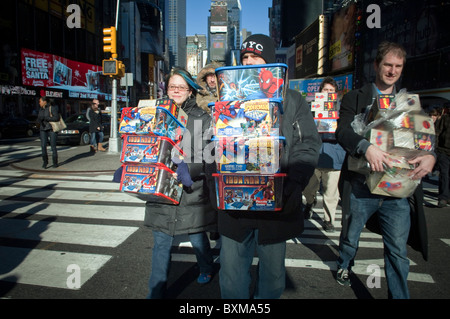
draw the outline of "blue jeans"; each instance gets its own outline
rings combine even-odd
[[[166,290],[167,283],[170,266],[171,252],[172,244],[174,237],[159,231],[153,231],[154,243],[152,258],[152,268],[149,283],[149,293],[148,298],[153,299],[159,299],[163,298]],[[199,232],[201,233],[189,234],[189,237],[193,247],[201,273],[213,273],[213,258],[208,238],[205,232]]]
[[[56,143],[57,135],[58,134],[51,130],[46,131],[42,130],[41,129],[40,134],[41,147],[43,163],[48,165],[48,161],[47,144],[50,139],[50,144],[52,152],[52,158],[53,164],[58,164],[58,159]]]
[[[286,242],[276,243],[278,244],[262,245],[258,245],[258,230],[253,230],[242,243],[233,240],[222,235],[221,238],[220,265],[220,286],[222,299],[250,299],[251,274],[250,270],[253,260],[255,249],[259,258],[258,275],[254,296],[255,299],[276,299],[281,296],[285,288],[285,264]]]
[[[104,138],[104,133],[102,131],[98,131],[96,132],[90,132],[90,136],[91,138],[90,142],[92,146],[97,147],[98,142],[99,143],[102,143]]]
[[[356,196],[352,192],[350,202],[350,210],[348,218],[348,230],[345,234],[341,233],[339,248],[338,268],[349,269],[353,266],[359,242],[360,234],[371,215],[378,211],[378,217],[381,228],[384,247],[385,274],[387,280],[389,297],[397,299],[409,299],[409,292],[407,284],[407,278],[409,271],[409,261],[407,257],[407,240],[409,235],[410,225],[410,207],[407,198],[400,199],[375,196]]]

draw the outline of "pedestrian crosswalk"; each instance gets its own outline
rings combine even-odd
[[[118,191],[118,184],[111,182],[112,176],[107,175],[91,177],[60,175],[30,174],[12,170],[0,170],[0,186],[2,190],[0,197],[0,281],[67,289],[79,288],[100,270],[112,257],[108,249],[117,247],[137,231],[142,223],[144,212],[142,201]],[[81,274],[78,285],[70,284],[71,268],[79,269]],[[101,253],[82,253],[83,247],[97,247]],[[46,243],[37,248],[30,243]],[[57,244],[68,249],[52,249]],[[116,221],[124,221],[123,225]]]
[[[71,267],[82,270],[82,274],[75,288],[80,288],[112,259],[111,249],[116,248],[123,243],[141,227],[144,216],[144,203],[139,199],[118,191],[118,184],[111,181],[112,176],[108,175],[89,176],[55,175],[40,173],[26,173],[16,170],[0,170],[0,262],[0,281],[65,289],[75,289],[69,279],[74,273]],[[324,213],[321,207],[322,200],[319,194],[318,204],[314,209],[313,217],[305,222],[305,229],[302,236],[288,241],[286,264],[288,269],[300,268],[333,271],[336,267],[337,248],[339,244],[341,213],[339,208],[336,214],[335,232],[329,233],[323,230],[322,218]],[[180,236],[174,242],[174,250],[172,256],[173,262],[195,263],[196,259],[192,249],[180,249],[185,247],[192,248],[187,237]],[[368,249],[382,256],[383,245],[381,236],[364,230],[360,239],[360,249]],[[327,247],[335,254],[327,260],[319,257],[306,259],[299,251],[305,247]],[[383,267],[383,258],[359,259],[353,270],[356,274],[367,275],[367,266],[373,264]],[[411,270],[408,280],[429,283],[433,283],[434,279],[430,275],[414,271],[415,262],[411,260]],[[425,185],[426,196],[425,200],[427,205],[436,205],[435,186]],[[210,242],[216,254],[215,262],[219,263],[220,240]],[[95,253],[88,249],[84,247],[95,247]],[[45,243],[36,247],[30,243]],[[448,239],[441,240],[450,246]],[[257,265],[257,256],[253,262]]]

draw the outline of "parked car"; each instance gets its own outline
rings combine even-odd
[[[64,130],[60,131],[57,136],[57,144],[66,144],[87,145],[90,143],[89,122],[86,116],[86,113],[79,113],[71,116],[64,120],[67,126]],[[109,138],[110,132],[111,117],[106,114],[102,114],[102,122],[105,130],[103,130],[105,138]]]
[[[36,133],[38,133],[38,129],[35,124],[23,118],[15,118],[9,117],[0,120],[0,139],[6,137],[25,137],[23,136],[30,137]]]

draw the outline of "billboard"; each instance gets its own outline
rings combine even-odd
[[[54,88],[79,91],[96,92],[100,92],[100,76],[102,72],[102,67],[71,60],[55,55],[22,48],[21,53],[22,83],[26,86],[32,86]]]
[[[327,60],[326,53],[326,37],[327,25],[325,16],[321,15],[314,22],[298,35],[295,37],[296,46],[295,61],[295,77],[301,78],[313,75],[320,75],[324,73],[325,60]]]
[[[215,4],[217,5],[212,4],[211,7],[210,12],[211,10],[210,22],[211,26],[227,26],[228,16],[228,10],[227,3],[225,2],[218,2],[221,4]]]
[[[350,3],[333,14],[330,30],[329,55],[330,69],[331,72],[352,68],[354,64],[354,50],[356,26],[356,19],[357,7],[356,3]]]
[[[213,61],[225,61],[227,47],[226,34],[222,33],[217,33],[215,34],[211,34],[210,37],[211,41],[210,46],[210,59]]]

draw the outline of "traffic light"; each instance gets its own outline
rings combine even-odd
[[[105,53],[110,52],[112,58],[117,58],[117,45],[116,28],[112,26],[109,28],[104,28],[103,31],[104,36],[103,41],[104,43],[103,50]]]
[[[115,59],[109,59],[107,60],[103,60],[103,74],[105,75],[116,76],[118,75],[119,67],[119,61]]]
[[[119,78],[124,77],[125,73],[125,66],[121,61],[114,59],[110,58],[112,59],[103,60],[103,65],[102,63],[103,69],[103,74]]]

